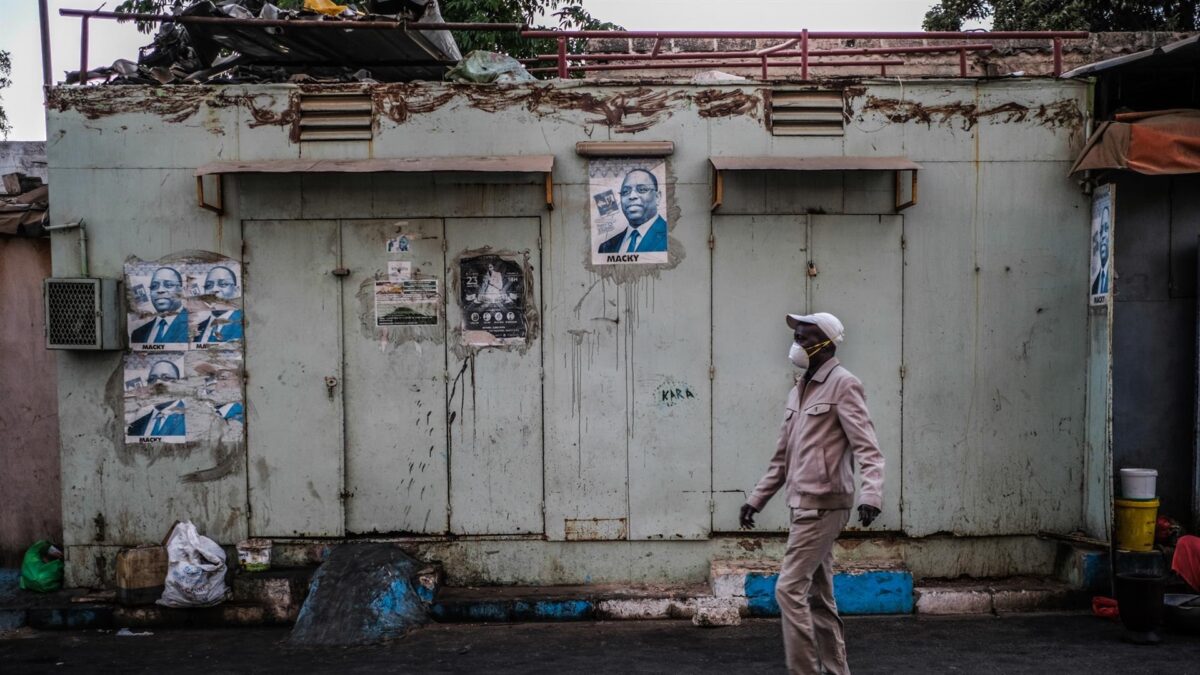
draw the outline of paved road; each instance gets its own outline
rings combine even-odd
[[[10,675],[21,673],[205,673],[414,673],[589,673],[782,673],[782,654],[776,620],[752,620],[737,628],[699,629],[684,621],[615,622],[497,625],[434,625],[388,645],[365,648],[293,649],[280,645],[288,630],[277,628],[157,631],[148,637],[118,637],[115,633],[98,631],[29,633],[14,639],[0,640],[0,672]],[[1120,626],[1081,613],[969,618],[853,618],[846,620],[851,665],[855,673],[1121,673],[1183,673],[1200,671],[1200,636],[1168,634],[1160,647],[1138,647],[1120,642]]]

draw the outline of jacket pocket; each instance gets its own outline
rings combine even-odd
[[[805,409],[805,414],[813,416],[827,414],[831,408],[831,404],[825,403],[817,403]]]

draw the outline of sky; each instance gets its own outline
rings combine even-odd
[[[599,19],[611,21],[631,30],[821,30],[918,31],[925,13],[935,0],[700,0],[583,0],[584,7]],[[40,87],[42,81],[37,0],[2,0],[4,14],[0,20],[0,51],[9,51],[12,59],[12,86],[0,91],[0,105],[7,112],[12,129],[6,140],[45,140],[45,124]],[[94,20],[89,23],[89,68],[109,64],[122,57],[136,62],[138,47],[148,44],[151,36],[138,33],[132,24],[122,24],[109,20]],[[50,0],[52,61],[55,82],[62,81],[65,71],[79,69],[79,19],[58,16],[59,8],[97,8],[101,0]],[[111,10],[120,0],[111,0],[102,8]]]

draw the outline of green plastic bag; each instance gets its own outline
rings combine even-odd
[[[55,591],[62,587],[64,563],[62,559],[58,558],[43,562],[43,558],[52,546],[51,542],[44,540],[38,540],[26,551],[21,568],[19,583],[21,589],[44,593]]]

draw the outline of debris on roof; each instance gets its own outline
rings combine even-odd
[[[0,234],[24,236],[42,236],[45,232],[44,227],[48,221],[48,186],[43,184],[40,178],[32,177],[19,173],[10,173],[2,176],[4,191],[10,193],[8,196],[0,196]]]
[[[471,53],[446,73],[445,77],[448,81],[471,83],[508,83],[534,81],[535,79],[519,61],[507,55],[488,51],[476,50]]]
[[[234,20],[213,22],[162,23],[151,44],[140,49],[137,63],[121,58],[110,66],[89,70],[88,77],[114,84],[257,83],[296,81],[323,82],[438,80],[462,57],[450,32],[443,30],[347,30],[280,27],[278,21],[351,23],[365,21],[442,23],[438,0],[371,0],[338,4],[325,0],[306,0],[303,10],[282,9],[264,0],[201,0],[186,6],[177,16]],[[67,83],[79,82],[79,72],[67,73]]]

